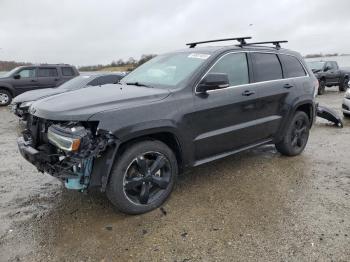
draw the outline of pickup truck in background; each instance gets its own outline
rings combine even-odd
[[[319,81],[319,85],[318,94],[320,95],[324,94],[326,87],[339,86],[339,91],[346,91],[349,86],[349,81],[350,71],[343,70],[339,68],[337,61],[314,61],[312,62],[308,62],[309,66]]]

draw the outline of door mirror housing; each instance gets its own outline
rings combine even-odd
[[[332,68],[330,66],[326,66],[324,69],[324,72],[326,72],[330,70]]]
[[[207,91],[221,89],[229,87],[229,82],[228,75],[224,73],[209,73],[202,79],[197,88],[197,92],[202,93],[206,93]]]
[[[18,74],[16,74],[12,77],[15,79],[20,79],[22,77]]]

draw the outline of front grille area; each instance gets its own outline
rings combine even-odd
[[[46,143],[47,145],[48,141],[47,137],[48,127],[53,124],[53,122],[48,120],[39,118],[32,115],[30,115],[27,121],[27,130],[23,133],[25,140],[26,140],[30,139],[32,144],[36,148],[41,145]]]
[[[350,109],[347,105],[343,104],[342,103],[342,108],[345,110],[350,110]]]

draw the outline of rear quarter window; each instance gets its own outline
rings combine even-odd
[[[305,72],[304,68],[300,62],[297,58],[289,55],[280,55],[280,59],[283,66],[284,76],[285,78],[289,78],[306,76],[306,72]]]
[[[62,72],[62,75],[65,76],[73,76],[75,75],[74,70],[70,67],[63,67],[61,68]]]
[[[282,79],[283,77],[281,65],[279,60],[276,54],[264,53],[251,53],[253,64],[254,78],[255,82],[259,82],[273,80]]]
[[[57,77],[58,75],[57,69],[55,68],[38,68],[38,77]]]

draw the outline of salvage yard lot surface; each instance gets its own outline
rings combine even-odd
[[[5,107],[0,110],[0,261],[350,261],[350,120],[346,121],[343,129],[336,128],[319,118],[311,132],[310,139],[305,151],[302,155],[293,158],[283,157],[271,146],[262,147],[195,168],[180,176],[175,190],[163,208],[141,216],[128,216],[114,211],[105,196],[96,192],[88,195],[65,190],[56,179],[39,173],[19,155],[16,145],[18,121]],[[322,104],[340,111],[342,95],[333,88],[317,99]]]

